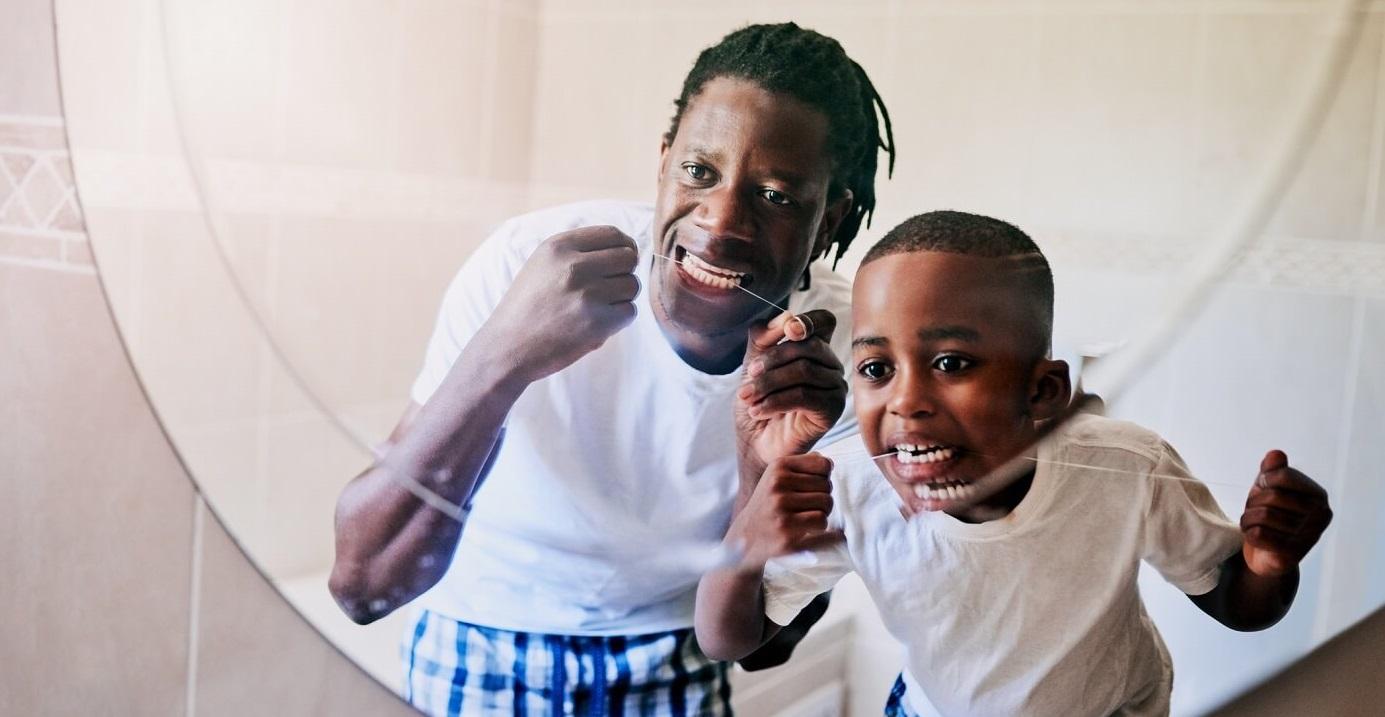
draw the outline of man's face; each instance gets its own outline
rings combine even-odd
[[[787,95],[770,92],[747,80],[722,77],[707,82],[685,109],[675,138],[662,148],[653,233],[656,251],[683,264],[656,261],[651,284],[654,309],[673,342],[691,348],[744,341],[746,328],[774,310],[738,288],[737,284],[771,301],[781,302],[799,281],[815,248],[824,248],[843,211],[834,211],[824,221],[831,167],[826,148],[827,120],[821,113]]]
[[[889,255],[861,267],[854,284],[852,380],[862,436],[872,455],[892,454],[876,462],[911,511],[943,510],[962,519],[983,520],[995,514],[995,503],[1019,476],[993,470],[1030,448],[1035,437],[1036,402],[1059,405],[1066,402],[1066,380],[1053,373],[1062,364],[1035,356],[1033,314],[1024,294],[1008,276],[1014,261],[928,251]]]

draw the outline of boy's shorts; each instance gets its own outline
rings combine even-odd
[[[712,717],[731,714],[727,663],[712,661],[700,652],[691,629],[632,636],[573,636],[505,631],[461,622],[424,609],[401,647],[405,666],[404,699],[426,714],[438,716],[503,715],[566,715]]]

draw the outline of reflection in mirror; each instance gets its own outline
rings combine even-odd
[[[637,702],[642,676],[620,671],[655,653],[689,668],[687,700],[719,701],[719,676],[688,638],[696,577],[708,568],[769,557],[767,486],[800,480],[799,499],[820,507],[823,465],[774,463],[734,524],[738,426],[753,479],[775,453],[802,453],[844,409],[843,424],[815,445],[832,457],[837,513],[856,573],[838,583],[829,608],[782,668],[730,675],[740,714],[879,713],[902,666],[905,706],[991,712],[1028,688],[1018,672],[1000,693],[966,692],[982,664],[1042,664],[1033,644],[1076,655],[1109,615],[1152,617],[1178,675],[1176,686],[1111,699],[1171,699],[1174,713],[1208,711],[1385,603],[1385,585],[1363,569],[1385,537],[1371,519],[1385,499],[1372,471],[1385,418],[1385,383],[1369,358],[1385,341],[1381,191],[1381,13],[1339,14],[1279,4],[1025,5],[986,10],[959,3],[629,9],[609,3],[122,3],[57,3],[64,98],[77,178],[100,270],[137,369],[198,486],[256,564],[333,643],[416,704],[439,710],[426,661],[447,681],[459,659],[457,619],[503,630],[462,632],[463,641],[516,640],[509,630],[582,636],[532,642],[523,654],[571,656],[570,686],[604,681]],[[1271,629],[1243,634],[1207,622],[1228,616],[1217,580],[1238,570],[1241,518],[1269,448],[1325,488],[1337,517],[1303,563],[1294,607]],[[836,39],[864,73],[832,58],[783,59],[801,32],[755,44],[792,90],[707,73],[665,140],[682,82],[703,49],[746,23],[790,20]],[[1028,235],[1052,269],[1051,362],[1014,393],[1014,337],[1044,323],[1031,274],[997,271]],[[812,525],[823,552],[817,573],[776,561],[763,615],[780,624],[844,570],[840,545]],[[707,573],[702,648],[728,658],[744,652],[732,611],[714,609],[757,582],[725,570]],[[1088,415],[1064,424],[1037,450],[1013,419],[1048,417],[1079,378],[1121,425]],[[775,364],[799,354],[813,388],[790,421],[774,412]],[[798,268],[811,251],[833,258],[870,188],[874,176],[875,212],[836,266],[819,259],[805,291]],[[589,276],[603,312],[575,312],[558,274]],[[1146,685],[1162,676],[1151,631],[1125,646]],[[747,361],[744,322],[784,308],[805,318],[758,329]],[[904,658],[899,646],[924,624],[950,639]],[[1314,501],[1260,512],[1314,527]],[[947,683],[931,661],[966,654],[968,667]],[[845,408],[835,399],[834,352],[854,391]],[[1033,699],[1086,698],[1049,679]],[[1056,545],[1030,539],[1054,525],[1073,530]],[[1033,471],[994,471],[1018,454]],[[609,635],[654,635],[615,649]],[[1204,260],[1241,243],[1231,264]],[[864,78],[889,108],[891,134]],[[909,220],[935,208],[969,212]],[[1211,266],[1216,284],[1188,284]],[[489,465],[483,489],[465,489]]]

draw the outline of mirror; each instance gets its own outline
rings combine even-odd
[[[660,147],[681,82],[700,49],[746,23],[791,20],[837,39],[867,72],[889,109],[900,151],[893,178],[877,177],[878,211],[837,268],[848,278],[887,229],[922,211],[947,207],[999,217],[1025,229],[1045,252],[1056,276],[1055,351],[1073,364],[1107,365],[1151,333],[1205,250],[1255,186],[1291,118],[1324,44],[1325,9],[1272,3],[1170,4],[773,3],[761,8],[584,2],[237,3],[61,0],[56,4],[61,78],[77,184],[100,272],[137,370],[198,487],[256,565],[335,644],[388,684],[400,687],[399,642],[410,620],[406,608],[364,628],[348,621],[327,595],[335,502],[344,484],[367,466],[408,403],[447,283],[481,242],[503,220],[539,208],[597,198],[652,202]],[[1176,665],[1175,713],[1202,713],[1237,694],[1385,603],[1385,582],[1371,569],[1385,534],[1372,518],[1385,504],[1376,468],[1385,416],[1385,376],[1371,358],[1385,349],[1385,223],[1381,210],[1385,106],[1381,86],[1381,13],[1365,11],[1320,125],[1262,231],[1149,361],[1105,387],[1090,373],[1087,388],[1112,396],[1107,414],[1148,426],[1169,440],[1234,521],[1265,449],[1280,448],[1330,493],[1337,518],[1305,562],[1297,602],[1282,623],[1254,635],[1207,628],[1206,617],[1147,567],[1140,590]],[[778,671],[736,676],[742,714],[772,714],[809,679],[851,714],[877,714],[901,661],[864,588],[848,578],[811,646]]]

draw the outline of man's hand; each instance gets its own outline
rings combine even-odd
[[[784,312],[766,325],[751,330],[744,362],[744,382],[736,396],[735,421],[743,468],[757,476],[774,459],[807,452],[839,420],[845,405],[847,386],[842,366],[829,344],[836,325],[835,317],[827,310],[815,310],[796,316]]]
[[[736,517],[727,533],[726,542],[742,552],[741,570],[759,571],[771,558],[832,544],[843,539],[841,530],[828,530],[827,518],[832,508],[830,473],[833,463],[821,454],[812,453],[776,459],[768,467],[747,504]]]
[[[590,226],[559,233],[544,241],[527,260],[484,328],[487,338],[506,344],[505,356],[514,362],[525,382],[533,382],[565,368],[595,349],[634,319],[636,312],[633,302],[641,287],[633,271],[639,263],[636,242],[612,226]]]
[[[1267,453],[1261,463],[1260,472],[1249,494],[1240,525],[1244,537],[1243,555],[1246,566],[1251,572],[1263,577],[1279,577],[1293,570],[1316,543],[1332,519],[1326,491],[1318,484],[1298,470],[1289,467],[1286,455],[1277,449]]]

